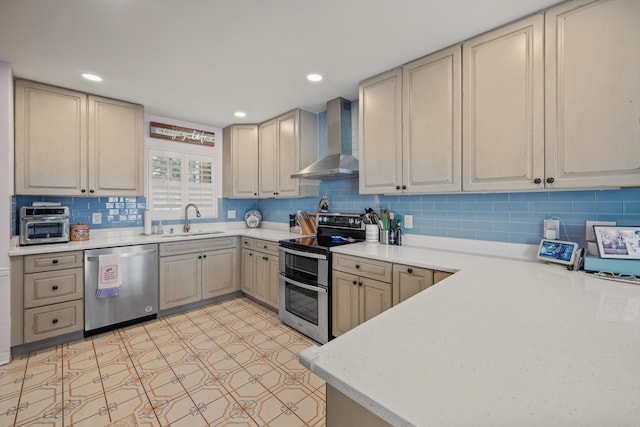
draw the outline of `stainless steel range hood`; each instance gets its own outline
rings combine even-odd
[[[341,98],[337,98],[327,102],[327,156],[315,162],[294,174],[290,177],[297,178],[320,179],[332,179],[358,177],[358,173],[359,163],[358,159],[352,156],[351,123],[351,101]]]

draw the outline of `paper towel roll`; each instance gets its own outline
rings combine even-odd
[[[151,215],[149,211],[150,210],[145,210],[144,215],[144,234],[147,235],[151,235],[152,233],[152,226]]]

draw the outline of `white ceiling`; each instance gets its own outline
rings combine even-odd
[[[424,55],[555,4],[557,0],[245,0],[0,0],[0,59],[11,64],[15,76],[143,104],[147,113],[182,120],[222,127],[230,123],[256,123],[297,107],[317,112],[324,111],[326,101],[338,96],[355,100],[359,81]],[[99,84],[84,81],[79,75],[90,71],[105,77]],[[313,84],[306,81],[306,75],[312,71],[324,75],[323,82]],[[236,119],[233,114],[237,109],[247,112],[246,119]]]

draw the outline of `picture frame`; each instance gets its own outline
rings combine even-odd
[[[594,225],[593,227],[600,258],[631,259],[636,260],[640,260],[640,226],[608,226]]]

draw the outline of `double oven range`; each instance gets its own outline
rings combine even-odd
[[[331,247],[365,241],[365,228],[360,214],[319,213],[317,217],[317,236],[283,240],[279,241],[279,317],[281,321],[320,343],[324,344],[331,339]]]

